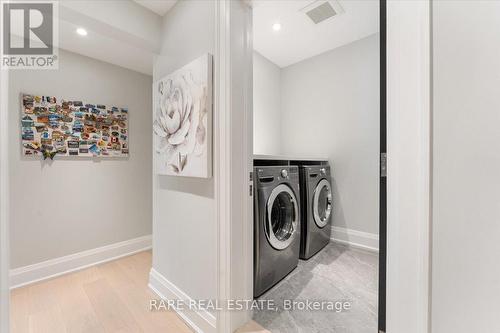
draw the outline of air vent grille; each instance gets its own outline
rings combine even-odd
[[[301,10],[303,12],[316,24],[317,24],[337,15],[343,13],[343,9],[337,1],[333,0],[327,1],[329,0],[317,0],[312,3]]]
[[[324,2],[324,3],[317,7],[305,13],[307,14],[312,21],[316,24],[317,24],[327,19],[336,15],[336,13],[332,6],[327,2]]]

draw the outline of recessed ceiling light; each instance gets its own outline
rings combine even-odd
[[[86,36],[88,34],[86,30],[83,28],[78,28],[76,31],[79,35],[84,36]]]
[[[276,31],[280,31],[282,27],[282,26],[278,21],[276,24],[275,22],[272,26],[273,30]]]

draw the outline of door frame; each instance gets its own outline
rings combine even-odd
[[[215,85],[214,100],[215,104],[214,153],[215,166],[214,171],[215,182],[216,220],[218,224],[217,262],[218,282],[218,300],[223,304],[228,300],[244,300],[253,298],[253,198],[249,189],[252,183],[251,176],[253,165],[253,120],[252,105],[253,101],[252,78],[253,69],[252,22],[251,2],[244,0],[217,0],[216,8],[215,65]],[[217,311],[217,332],[224,333],[233,332],[251,319],[251,311],[223,311]]]
[[[431,148],[430,125],[430,58],[430,2],[425,0],[406,1],[386,0],[386,45],[387,67],[386,71],[387,151],[387,201],[386,332],[426,333],[429,323],[430,221]],[[228,211],[224,221],[219,220],[219,299],[234,299],[237,294],[243,294],[235,291],[238,282],[230,283],[234,272],[244,270],[249,274],[246,281],[238,286],[246,290],[242,293],[251,296],[253,255],[252,250],[252,200],[246,200],[247,206],[243,214],[247,224],[245,232],[236,232],[231,227],[231,217]],[[227,0],[221,0],[218,21],[219,42],[216,47],[226,68],[220,68],[222,81],[219,93],[227,98],[225,112],[229,116],[231,108],[230,98],[240,98],[245,106],[247,121],[252,122],[252,66],[245,66],[243,77],[247,78],[245,94],[235,94],[231,84],[231,63],[234,47],[230,42],[230,29],[236,24],[247,24],[246,33],[251,34],[251,11],[245,23],[236,22]],[[250,164],[252,159],[252,124],[245,128],[246,133],[218,128],[227,139],[237,140],[244,149],[223,151],[224,157],[219,161],[225,161],[227,172],[232,169],[245,179],[240,170],[235,170],[229,161],[236,160],[245,160]],[[242,315],[235,312],[221,314],[218,320],[219,332],[230,332],[251,318],[251,312],[247,311]],[[240,195],[247,195],[248,188],[247,179],[237,182],[238,186],[231,188],[219,183],[220,195],[217,205],[221,212],[227,210],[228,195],[240,191]],[[230,247],[223,247],[240,242],[245,245],[246,252],[232,253]],[[244,50],[250,65],[252,52],[251,40],[247,40]],[[251,7],[251,0],[242,1]]]
[[[432,218],[431,211],[432,158],[431,113],[431,2],[426,0],[403,1],[399,0],[387,0],[387,74],[387,222],[387,255],[386,332],[425,333],[429,328],[430,290],[430,265],[431,259],[430,236]]]
[[[386,278],[387,256],[387,102],[386,98],[387,94],[387,42],[387,30],[386,28],[387,0],[379,0],[379,19],[380,33],[379,31],[380,64],[379,69],[380,83],[379,87],[380,91],[380,167],[379,175],[380,179],[379,184],[379,254],[378,309],[378,332],[386,332]]]

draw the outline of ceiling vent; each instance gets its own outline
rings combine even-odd
[[[308,5],[300,10],[303,12],[316,24],[317,24],[335,16],[341,15],[344,11],[339,2],[334,0],[317,0]]]

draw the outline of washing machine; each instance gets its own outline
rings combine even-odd
[[[308,259],[318,252],[329,243],[330,239],[332,224],[333,201],[330,169],[329,165],[299,165],[302,208],[301,209],[301,236],[300,259]]]
[[[254,168],[254,297],[258,297],[265,292],[290,273],[298,264],[300,245],[300,206],[299,175],[298,166],[259,166]]]

